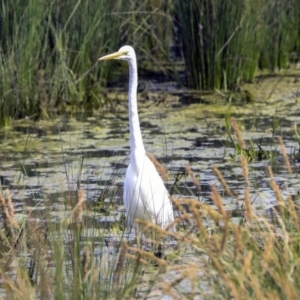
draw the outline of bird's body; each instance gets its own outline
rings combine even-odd
[[[169,195],[165,187],[163,182],[151,160],[146,155],[141,153],[140,158],[140,163],[141,167],[137,173],[132,164],[129,165],[126,174],[126,178],[124,186],[124,194],[123,198],[127,213],[128,223],[133,226],[134,219],[149,221],[164,228],[166,228],[174,219],[172,206],[170,202]],[[159,176],[153,176],[153,174],[157,174]]]
[[[172,205],[167,191],[161,178],[152,162],[146,154],[142,138],[138,114],[137,101],[137,86],[138,82],[136,57],[134,49],[129,46],[123,46],[115,53],[100,58],[100,60],[115,59],[119,59],[128,61],[130,78],[129,83],[128,103],[129,109],[130,139],[130,163],[126,172],[123,198],[127,215],[127,223],[134,226],[135,220],[149,221],[164,228],[170,225],[174,220]]]

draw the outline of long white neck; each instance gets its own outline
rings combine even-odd
[[[141,158],[141,153],[145,153],[145,149],[143,143],[138,114],[137,99],[137,89],[138,81],[137,64],[135,56],[129,62],[129,89],[128,96],[129,104],[128,102],[129,109],[129,113],[130,135],[130,150],[131,148],[130,160],[133,167],[137,168],[137,160]]]

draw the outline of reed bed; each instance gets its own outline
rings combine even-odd
[[[82,1],[72,0],[65,3],[55,0],[45,1],[29,0],[23,1],[15,0],[11,1],[5,0],[1,3],[0,12],[0,121],[2,125],[9,124],[9,118],[46,118],[54,114],[66,112],[71,113],[103,109],[109,102],[103,98],[102,89],[107,80],[120,75],[121,69],[116,72],[116,68],[110,64],[104,64],[96,68],[99,56],[112,51],[116,51],[122,44],[133,44],[142,55],[149,55],[155,44],[157,53],[166,53],[168,37],[171,26],[171,17],[167,16],[168,10],[165,6],[156,1],[139,3],[118,1],[111,2],[97,1]],[[158,43],[157,35],[166,37]],[[149,24],[157,24],[155,27]]]
[[[103,90],[107,82],[117,84],[125,79],[121,75],[125,67],[117,68],[111,64],[106,64],[96,67],[98,56],[118,49],[121,45],[130,44],[135,47],[139,55],[140,74],[148,76],[147,70],[155,74],[172,76],[178,83],[187,82],[190,87],[201,89],[233,88],[254,77],[258,68],[273,71],[279,68],[289,67],[290,62],[299,61],[300,41],[300,10],[297,0],[280,0],[256,1],[246,0],[225,2],[220,0],[166,1],[116,1],[112,2],[72,0],[62,4],[59,0],[44,1],[30,0],[3,0],[0,9],[0,124],[4,125],[9,124],[10,118],[47,118],[54,114],[102,111],[109,103]],[[185,79],[181,75],[176,62],[184,57]]]
[[[299,28],[300,9],[297,1],[290,0],[282,1],[277,0],[259,1],[252,1],[248,0],[227,2],[216,0],[212,1],[200,0],[192,1],[174,1],[176,20],[179,28],[178,32],[182,46],[188,82],[191,87],[200,89],[231,88],[254,77],[258,68],[273,71],[279,68],[286,68],[291,60],[299,59]]]
[[[297,299],[300,291],[299,269],[300,253],[300,231],[299,196],[291,197],[288,192],[288,184],[279,186],[270,167],[266,171],[269,177],[269,183],[274,196],[274,205],[263,213],[258,213],[253,206],[250,171],[246,152],[240,152],[236,159],[240,159],[245,184],[239,188],[244,189],[244,201],[240,210],[241,218],[233,218],[224,204],[224,197],[229,196],[234,198],[236,193],[230,189],[220,171],[215,166],[212,171],[220,182],[220,186],[211,185],[210,205],[195,199],[188,198],[172,199],[177,215],[173,225],[177,226],[177,232],[162,229],[151,223],[145,223],[144,229],[156,232],[157,239],[151,243],[158,244],[173,240],[173,247],[165,246],[165,258],[156,257],[152,250],[139,249],[120,235],[119,240],[108,242],[104,232],[90,226],[85,218],[87,201],[84,190],[80,190],[67,205],[74,208],[62,212],[64,217],[54,221],[50,208],[39,218],[33,218],[30,211],[26,210],[27,214],[21,218],[14,211],[13,198],[8,190],[0,192],[1,223],[0,240],[0,273],[1,279],[0,290],[8,299],[108,299],[149,299],[166,295],[176,299],[188,298],[215,299]],[[279,147],[286,169],[287,176],[297,176],[284,145],[283,139],[279,138]],[[235,135],[234,139],[241,149],[245,149],[246,144],[235,119],[231,119],[231,126]],[[197,190],[201,190],[201,183],[194,174],[191,166],[185,164],[186,173],[194,184]],[[162,175],[167,173],[154,157],[149,155]]]

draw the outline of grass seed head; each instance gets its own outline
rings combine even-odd
[[[188,163],[185,163],[185,168],[187,172],[191,178],[191,179],[195,186],[198,190],[199,192],[201,189],[201,188],[199,180],[197,180],[194,174],[194,173],[190,167]]]
[[[245,188],[244,192],[245,200],[245,216],[247,221],[251,223],[252,222],[254,217],[253,210],[251,202],[249,188]]]
[[[227,195],[232,196],[233,194],[227,184],[224,178],[219,170],[215,167],[212,168],[212,169],[214,173],[215,174],[222,185]]]
[[[285,146],[283,142],[282,137],[279,137],[279,142],[281,150],[284,160],[286,166],[289,173],[290,174],[292,174],[292,169],[290,163],[290,161],[287,154]]]
[[[75,222],[77,223],[81,223],[82,221],[83,212],[84,208],[84,204],[86,200],[85,198],[85,194],[84,190],[78,190],[78,196],[77,200],[78,200],[76,205],[74,209],[74,214]]]
[[[146,152],[146,154],[151,161],[154,165],[157,171],[161,176],[163,179],[163,180],[167,181],[168,179],[168,175],[165,169],[158,161],[154,156],[155,155],[149,154],[151,153]]]
[[[210,196],[210,197],[213,201],[216,206],[217,206],[218,210],[223,216],[225,219],[227,216],[227,214],[224,206],[223,203],[222,199],[219,193],[214,185],[212,185],[211,188],[212,192]]]
[[[243,176],[248,187],[250,185],[249,178],[248,179],[249,172],[248,165],[248,161],[246,157],[242,155],[241,158],[241,164],[243,172]]]
[[[231,120],[231,124],[233,128],[237,138],[239,144],[241,148],[242,149],[246,149],[246,145],[244,141],[242,136],[241,131],[237,122],[235,119],[235,118],[232,117]]]

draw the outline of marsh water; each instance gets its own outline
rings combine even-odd
[[[300,121],[300,107],[299,103],[300,90],[296,75],[283,79],[279,77],[265,79],[260,83],[249,85],[248,89],[253,91],[255,99],[248,102],[242,99],[229,98],[219,93],[209,94],[177,89],[174,85],[168,83],[168,94],[160,92],[166,88],[153,82],[146,95],[139,96],[139,114],[146,150],[152,154],[163,164],[169,175],[166,185],[172,194],[196,197],[201,201],[209,201],[210,184],[219,184],[212,170],[213,165],[218,167],[232,190],[237,193],[242,192],[244,183],[240,163],[225,127],[225,118],[235,117],[239,124],[247,147],[270,154],[260,159],[253,159],[250,163],[250,177],[252,194],[255,198],[254,205],[258,208],[272,203],[273,197],[269,187],[266,166],[271,165],[278,181],[286,172],[278,146],[278,137],[282,136],[293,166],[297,171],[299,147],[297,137]],[[1,163],[0,176],[2,189],[10,188],[17,207],[29,206],[34,210],[42,210],[45,198],[51,201],[51,206],[61,205],[70,191],[74,191],[78,188],[85,190],[87,199],[91,203],[96,202],[104,191],[106,197],[113,197],[116,205],[122,205],[122,189],[124,175],[128,164],[129,142],[129,134],[126,92],[112,91],[108,95],[111,99],[112,106],[107,108],[100,116],[79,116],[72,118],[61,117],[54,120],[34,122],[29,119],[13,122],[11,127],[0,130],[0,159]],[[202,185],[200,193],[186,175],[184,166],[187,161]],[[224,198],[229,210],[236,208],[236,202]],[[297,191],[297,180],[291,176],[289,184],[291,188],[296,184],[293,194]]]
[[[174,197],[191,197],[210,204],[210,187],[215,184],[222,195],[227,210],[232,211],[232,218],[239,218],[243,203],[245,183],[239,157],[226,129],[225,120],[234,117],[239,123],[246,145],[257,153],[261,151],[266,154],[249,160],[249,176],[251,197],[255,210],[265,213],[269,207],[276,204],[276,199],[269,185],[269,178],[266,167],[271,165],[277,182],[281,185],[287,183],[288,188],[285,192],[297,197],[300,187],[298,178],[299,168],[299,151],[298,132],[300,128],[300,94],[299,77],[284,74],[260,80],[255,83],[243,86],[253,94],[254,99],[243,99],[236,95],[223,92],[205,93],[180,89],[173,84],[161,85],[154,82],[148,84],[147,91],[139,94],[139,114],[145,147],[147,151],[154,155],[167,170],[169,177],[165,184]],[[65,210],[67,201],[75,195],[78,188],[84,189],[89,209],[85,211],[85,217],[91,219],[90,226],[102,228],[110,237],[114,222],[119,220],[124,211],[122,200],[123,181],[128,163],[129,143],[128,117],[126,92],[117,90],[106,93],[112,103],[102,114],[76,116],[72,118],[60,117],[56,119],[36,122],[30,119],[15,121],[7,128],[2,128],[0,132],[0,177],[1,189],[9,188],[13,197],[16,213],[22,215],[26,211],[36,218],[42,218],[44,212],[49,206],[54,219],[63,217],[61,212]],[[220,170],[230,188],[235,193],[234,197],[226,196],[223,192],[223,188],[212,170],[213,165]],[[278,136],[282,136],[294,173],[288,174],[280,150],[278,140]],[[188,162],[201,186],[201,190],[197,189],[185,171],[184,165]],[[232,138],[235,133],[231,130]]]

